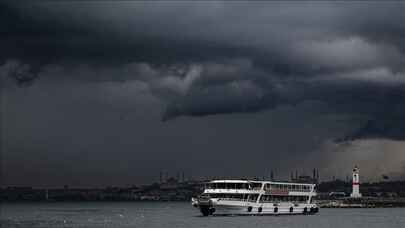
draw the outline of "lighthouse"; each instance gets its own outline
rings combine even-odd
[[[355,166],[354,170],[353,168],[353,173],[352,188],[352,192],[350,196],[353,198],[358,198],[362,197],[362,196],[359,189],[360,184],[359,179],[359,170],[357,166]]]

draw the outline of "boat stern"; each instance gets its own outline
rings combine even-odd
[[[210,197],[208,197],[203,195],[196,198],[193,197],[191,200],[192,206],[199,208],[199,209],[203,216],[206,216],[211,215],[215,212],[215,208],[213,207],[213,203]]]

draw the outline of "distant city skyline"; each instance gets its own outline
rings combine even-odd
[[[183,172],[188,177],[264,177],[273,170],[276,178],[289,179],[292,171],[311,175],[313,168],[319,169],[321,181],[335,177],[344,180],[356,164],[361,168],[361,181],[380,180],[383,174],[391,180],[405,180],[405,26],[405,1],[378,2],[368,1],[323,2],[231,1],[61,1],[4,1],[0,3],[0,95],[1,185],[45,187],[74,186],[121,186],[159,182],[159,172],[168,172],[172,175]]]

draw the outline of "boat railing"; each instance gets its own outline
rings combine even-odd
[[[233,198],[226,198],[220,197],[222,198],[218,198],[217,197],[218,201],[224,200],[229,201],[234,201],[249,202],[256,202],[256,199],[249,199]]]
[[[264,189],[266,193],[268,192],[275,191],[290,192],[304,192],[309,193],[307,192],[312,192],[311,189],[291,189],[275,188],[266,188]]]
[[[238,189],[226,188],[222,189],[224,188],[215,188],[217,189],[210,188],[212,189],[207,188],[209,189],[204,189],[208,192],[227,192],[231,191],[237,193],[255,192],[260,192],[261,190],[261,188],[242,189]]]

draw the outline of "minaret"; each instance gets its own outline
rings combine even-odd
[[[160,183],[163,183],[163,174],[161,170],[160,173],[159,179]]]
[[[352,192],[350,196],[353,198],[358,198],[362,197],[362,196],[359,190],[359,183],[360,185],[359,178],[359,170],[357,166],[355,166],[355,168],[353,170],[353,175],[352,188]]]

